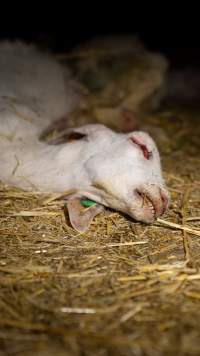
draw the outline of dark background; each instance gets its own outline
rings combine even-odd
[[[90,3],[86,2],[77,3],[67,2],[42,3],[32,2],[28,2],[19,6],[19,4],[6,3],[6,9],[0,6],[0,38],[3,39],[7,38],[12,39],[20,38],[30,42],[35,41],[45,45],[55,51],[60,52],[66,51],[70,49],[74,46],[96,36],[115,34],[137,34],[149,49],[156,50],[163,53],[169,58],[172,65],[176,67],[189,66],[195,66],[200,67],[200,19],[198,7],[191,3],[180,3],[177,7],[172,3],[163,1],[159,3],[139,2],[96,2],[94,1]]]

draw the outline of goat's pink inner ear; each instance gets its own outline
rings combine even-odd
[[[92,221],[95,216],[102,212],[103,208],[103,206],[96,204],[87,208],[82,205],[81,203],[82,197],[73,196],[72,195],[67,202],[67,208],[69,216],[70,222],[73,228],[79,232],[84,232],[88,230],[90,225]]]
[[[60,144],[72,142],[83,139],[84,138],[88,135],[80,132],[74,131],[70,131],[72,132],[65,132],[57,137],[49,141],[48,143],[52,145],[58,145]]]
[[[88,135],[78,132],[75,131],[70,133],[69,134],[67,138],[68,142],[79,140],[87,136]]]
[[[143,143],[138,138],[134,136],[131,136],[130,138],[132,142],[138,146],[141,150],[143,154],[143,155],[148,161],[152,156],[152,152],[148,150],[147,146]]]

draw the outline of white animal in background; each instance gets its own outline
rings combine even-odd
[[[93,39],[73,49],[68,58],[68,63],[78,81],[84,84],[88,91],[88,95],[84,96],[83,100],[79,105],[79,109],[69,115],[69,124],[72,126],[79,126],[85,123],[87,117],[87,123],[94,121],[106,125],[115,130],[122,132],[128,132],[134,130],[139,125],[140,117],[146,112],[150,111],[159,107],[163,96],[163,87],[168,68],[168,60],[161,54],[147,50],[141,41],[136,37],[132,35],[118,35],[116,36],[107,36]],[[63,55],[59,56],[62,60]]]
[[[44,192],[70,192],[66,199],[71,223],[79,231],[86,231],[93,217],[100,212],[103,206],[107,206],[127,214],[136,220],[148,223],[152,222],[165,211],[168,205],[169,197],[162,175],[159,154],[154,142],[147,133],[137,131],[127,134],[116,133],[103,125],[92,124],[65,130],[56,138],[49,143],[42,142],[39,138],[43,131],[56,120],[64,116],[72,110],[79,101],[76,83],[71,79],[68,70],[55,61],[50,55],[40,52],[34,47],[19,43],[0,43],[0,178],[2,182],[19,187],[26,190],[38,190]],[[90,199],[98,203],[87,209],[82,206],[80,201],[84,198]]]

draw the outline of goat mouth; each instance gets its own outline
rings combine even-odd
[[[154,220],[155,219],[159,216],[157,215],[159,215],[154,202],[148,195],[145,195],[144,197],[143,204],[148,208],[148,212],[149,210],[152,216]]]
[[[141,206],[144,210],[146,207],[151,214],[154,220],[158,217],[159,213],[156,207],[156,205],[153,198],[149,195],[146,193],[142,193],[144,192],[137,191],[138,194],[142,200],[142,206]]]

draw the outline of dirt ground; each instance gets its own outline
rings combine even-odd
[[[15,188],[1,186],[0,193],[0,252],[0,355],[40,356],[83,355],[92,356],[121,355],[125,356],[194,355],[200,355],[200,177],[200,112],[173,110],[169,110],[146,118],[152,134],[158,143],[161,154],[165,178],[171,194],[171,204],[167,213],[153,225],[147,225],[136,223],[116,212],[107,210],[96,218],[89,231],[81,235],[74,231],[67,222],[63,210],[63,202],[55,197],[23,192]]]

